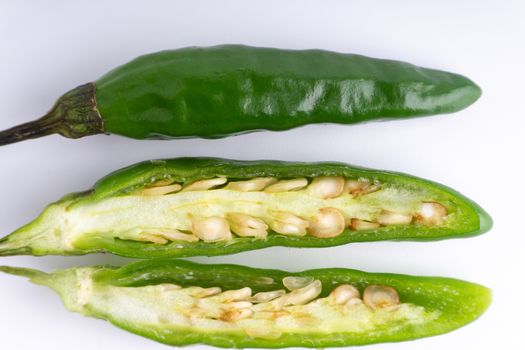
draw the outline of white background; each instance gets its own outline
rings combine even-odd
[[[69,192],[89,188],[96,180],[111,171],[144,159],[186,156],[216,156],[243,159],[274,159],[308,161],[337,160],[373,168],[401,171],[441,182],[458,190],[477,201],[494,217],[494,230],[476,238],[426,243],[392,242],[356,244],[326,249],[295,249],[275,248],[221,257],[192,259],[203,262],[230,262],[262,267],[296,270],[340,266],[365,270],[457,277],[492,287],[495,301],[487,313],[471,325],[445,335],[406,343],[373,345],[366,349],[402,349],[491,348],[523,349],[524,281],[524,170],[524,29],[525,7],[523,1],[403,1],[106,1],[0,1],[0,130],[42,115],[60,94],[82,83],[95,80],[110,69],[141,54],[184,46],[235,43],[286,48],[320,48],[402,60],[424,66],[465,74],[483,88],[483,97],[470,108],[452,115],[351,126],[317,125],[279,133],[264,132],[217,140],[140,141],[102,135],[76,140],[53,136],[0,148],[0,234],[5,235],[35,217],[46,204]],[[107,323],[68,312],[51,291],[20,278],[0,274],[0,328],[2,349],[157,349],[169,348],[118,329]],[[34,267],[46,270],[70,266],[105,263],[120,264],[127,260],[102,254],[82,257],[4,257],[0,264]]]

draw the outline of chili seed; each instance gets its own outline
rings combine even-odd
[[[274,212],[273,217],[274,221],[270,225],[273,231],[282,234],[286,235],[303,236],[306,234],[306,230],[309,224],[309,222],[291,213],[287,212]]]
[[[281,180],[274,184],[267,187],[264,191],[270,193],[283,192],[299,190],[307,186],[308,185],[308,181],[304,178],[296,178],[298,179],[285,180]]]
[[[370,285],[365,288],[363,295],[363,300],[365,304],[375,309],[379,308],[383,308],[396,306],[400,304],[399,296],[397,292],[394,288],[386,286],[376,285]]]
[[[171,184],[173,185],[163,186],[159,186],[144,188],[138,191],[137,192],[138,195],[149,196],[159,196],[180,191],[182,187],[180,184]]]
[[[315,280],[311,277],[291,276],[290,276],[283,278],[282,282],[285,287],[286,288],[291,291],[298,289],[303,288],[313,282]]]
[[[208,179],[196,181],[188,185],[182,189],[182,192],[191,191],[202,191],[211,189],[214,187],[222,185],[226,183],[227,182],[227,178],[223,177],[218,177],[216,178]]]
[[[344,216],[338,209],[332,208],[322,208],[316,213],[310,221],[308,229],[308,233],[314,237],[323,238],[328,238],[335,237],[341,234],[344,230],[346,225]]]
[[[219,241],[224,240],[228,240],[232,239],[232,235],[230,231],[229,224],[227,220],[223,218],[219,217],[209,217],[207,218],[194,220],[192,224],[192,230],[195,236],[204,241],[209,242]]]
[[[350,226],[351,229],[356,230],[368,230],[375,229],[380,227],[380,224],[378,223],[368,221],[357,219],[351,219]]]
[[[311,184],[309,185],[307,190],[309,195],[316,197],[325,199],[328,198],[333,198],[337,197],[342,193],[344,188],[345,182],[344,178],[340,176],[322,176],[314,178]]]
[[[267,237],[267,231],[269,227],[265,222],[259,219],[243,213],[230,213],[226,215],[226,219],[229,221],[230,225],[232,231],[239,236],[244,237],[252,237],[263,238]]]
[[[230,190],[234,190],[246,192],[251,191],[261,191],[266,187],[278,181],[277,179],[270,177],[260,177],[259,178],[255,178],[248,180],[242,181],[231,182],[224,188]]]
[[[344,284],[337,287],[330,293],[330,297],[334,300],[335,304],[341,305],[346,303],[352,299],[360,299],[360,294],[357,288],[349,284]]]
[[[379,224],[384,225],[395,225],[410,224],[412,221],[412,215],[399,213],[388,211],[384,211],[378,216],[377,220]]]
[[[435,202],[423,202],[420,208],[415,217],[415,222],[422,224],[431,226],[436,225],[440,225],[448,214],[446,207],[439,203]]]

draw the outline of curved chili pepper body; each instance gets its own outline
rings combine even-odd
[[[276,270],[258,269],[234,265],[201,265],[185,261],[163,259],[137,262],[118,268],[96,266],[60,270],[49,274],[25,268],[0,267],[0,271],[31,278],[32,282],[49,286],[59,293],[67,309],[86,315],[106,320],[130,332],[170,345],[204,344],[230,348],[334,347],[409,340],[445,333],[463,326],[479,317],[490,304],[491,296],[490,290],[480,285],[454,279],[435,277],[421,277],[392,274],[370,273],[347,269],[335,268],[312,270],[295,273]],[[289,285],[290,280],[301,286]]]
[[[401,62],[319,50],[289,50],[231,45],[203,48],[193,47],[150,54],[138,58],[110,72],[95,82],[75,88],[60,98],[53,109],[41,119],[0,133],[0,145],[54,133],[73,138],[100,133],[111,133],[139,139],[179,138],[194,137],[214,138],[260,130],[284,130],[312,123],[331,123],[350,124],[378,119],[404,118],[454,112],[467,107],[479,98],[482,90],[470,80],[457,74],[423,68]]]
[[[35,220],[0,241],[0,255],[25,254],[43,255],[50,254],[82,254],[105,251],[125,256],[145,258],[227,254],[273,246],[306,247],[328,247],[354,242],[389,240],[431,240],[471,236],[485,232],[493,225],[490,217],[476,204],[450,188],[425,180],[403,174],[360,168],[341,163],[310,163],[267,161],[240,161],[212,158],[179,158],[143,162],[113,173],[97,182],[92,190],[69,195],[51,205]]]

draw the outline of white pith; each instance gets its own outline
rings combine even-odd
[[[430,199],[424,191],[418,192],[383,186],[380,190],[363,195],[355,196],[344,193],[335,198],[320,198],[310,195],[308,187],[298,191],[276,192],[255,191],[251,192],[232,190],[226,188],[192,191],[186,191],[156,196],[147,196],[136,194],[110,198],[90,204],[75,207],[65,212],[61,219],[60,228],[63,235],[63,246],[72,246],[77,237],[93,234],[124,239],[149,241],[144,235],[152,232],[167,231],[181,231],[191,233],[193,221],[209,217],[226,217],[230,213],[243,213],[264,221],[270,226],[278,226],[277,219],[282,213],[290,213],[305,220],[312,220],[321,208],[334,208],[340,211],[346,220],[355,219],[370,221],[376,221],[385,211],[412,215],[418,211],[422,202]]]
[[[221,292],[216,288],[187,287],[183,288],[174,285],[164,284],[140,287],[123,287],[93,284],[88,293],[83,289],[79,290],[78,299],[82,299],[82,306],[115,320],[150,328],[172,331],[183,330],[202,332],[240,332],[255,338],[277,338],[285,333],[325,333],[344,332],[355,333],[371,331],[383,326],[398,327],[409,324],[420,324],[435,319],[440,315],[437,311],[427,312],[423,307],[408,303],[402,303],[393,308],[372,308],[356,298],[344,304],[337,304],[333,295],[314,299],[302,305],[290,305],[276,308],[272,305],[272,301],[255,304],[250,303],[249,289]],[[241,310],[239,319],[224,319],[224,314]],[[244,296],[238,299],[232,299],[231,294]],[[89,274],[78,278],[89,279]],[[84,281],[81,285],[92,285]],[[79,306],[75,311],[81,311]]]

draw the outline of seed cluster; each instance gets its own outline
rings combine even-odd
[[[447,210],[442,204],[435,202],[422,202],[418,211],[413,213],[402,213],[383,210],[373,222],[356,218],[346,218],[339,209],[327,206],[319,209],[309,217],[302,217],[290,211],[271,211],[267,218],[259,218],[240,212],[230,212],[222,216],[214,216],[192,219],[191,230],[184,232],[175,229],[163,230],[150,230],[140,235],[142,241],[164,244],[170,241],[181,241],[194,242],[200,240],[207,242],[230,241],[236,236],[263,239],[267,237],[269,230],[279,234],[291,236],[302,236],[309,235],[320,238],[330,238],[339,236],[347,228],[354,230],[371,230],[384,226],[417,224],[431,226],[442,224],[448,214]],[[144,196],[159,196],[192,191],[225,190],[245,192],[259,191],[274,194],[282,192],[303,191],[306,195],[321,199],[331,199],[344,195],[352,197],[364,196],[381,190],[381,184],[367,180],[347,179],[341,176],[318,176],[309,181],[305,178],[299,178],[279,180],[272,177],[258,177],[241,181],[229,181],[224,177],[199,180],[183,186],[170,180],[161,180],[137,191],[133,194]]]
[[[186,311],[188,317],[196,317],[213,318],[228,322],[232,322],[251,317],[260,318],[276,318],[280,316],[293,315],[293,306],[306,305],[315,301],[326,302],[334,307],[350,308],[359,306],[363,306],[371,310],[380,310],[395,311],[400,305],[400,300],[397,291],[391,287],[379,285],[370,285],[365,288],[362,296],[357,288],[350,284],[342,284],[337,287],[325,298],[319,298],[322,288],[322,283],[310,277],[285,277],[282,282],[286,289],[277,290],[252,294],[251,288],[247,287],[236,290],[229,290],[222,292],[221,288],[215,287],[208,288],[192,287],[183,288],[172,284],[162,285],[163,291],[168,292],[172,290],[184,290],[197,300]],[[306,312],[303,308],[302,313]]]

